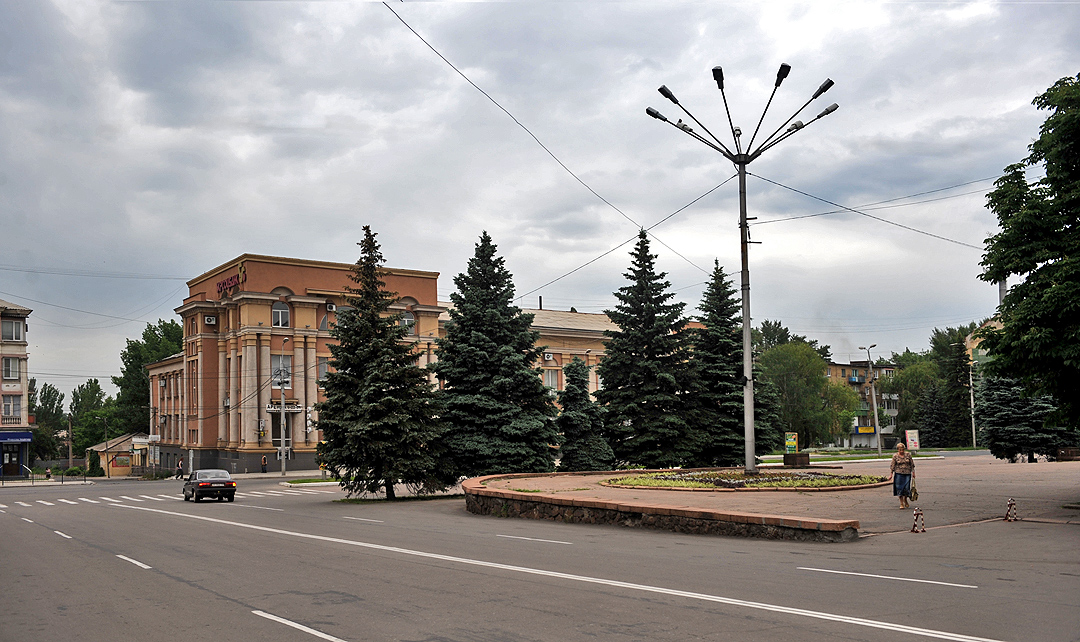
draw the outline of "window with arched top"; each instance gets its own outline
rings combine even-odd
[[[290,309],[287,303],[279,301],[273,304],[272,309],[272,327],[276,327],[285,328],[290,327]]]
[[[328,320],[329,315],[327,314],[321,317],[319,324],[319,330],[328,330],[329,321]]]

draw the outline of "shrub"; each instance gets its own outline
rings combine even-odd
[[[66,476],[73,477],[81,476],[85,473],[82,468],[78,466],[74,466],[68,469],[62,473]]]

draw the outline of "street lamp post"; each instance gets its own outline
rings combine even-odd
[[[280,443],[279,452],[281,464],[281,475],[286,476],[286,459],[288,454],[287,441],[287,434],[285,408],[285,387],[286,371],[284,354],[282,354],[279,370],[280,418]],[[287,337],[283,337],[283,352],[290,339]]]
[[[724,89],[724,77],[722,68],[718,66],[712,69],[713,77],[722,95],[735,149],[734,153],[686,109],[666,86],[661,86],[657,91],[677,106],[707,134],[708,138],[696,132],[680,119],[674,124],[651,106],[645,111],[649,116],[668,123],[716,151],[736,166],[739,178],[739,218],[741,254],[741,282],[743,331],[743,378],[745,471],[749,473],[757,473],[755,454],[753,363],[751,342],[750,287],[748,255],[749,235],[749,220],[755,220],[747,216],[746,192],[747,165],[757,159],[763,153],[812,123],[835,111],[839,107],[834,102],[808,123],[793,120],[811,103],[834,85],[832,79],[826,79],[806,103],[754,149],[753,145],[763,120],[777,90],[790,71],[790,65],[785,63],[780,66],[772,92],[748,145],[743,149],[740,128],[734,126]]]
[[[871,395],[873,418],[873,424],[875,428],[875,433],[877,437],[877,446],[878,456],[882,455],[882,445],[876,401],[876,389],[874,379],[873,364],[870,350],[877,345],[872,343],[869,347],[859,347],[858,350],[867,350],[868,362],[868,372],[871,384]]]

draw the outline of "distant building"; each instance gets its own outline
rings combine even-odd
[[[27,474],[26,468],[32,466],[29,453],[31,438],[28,410],[29,392],[27,339],[27,319],[33,310],[0,299],[0,380],[0,458],[3,476],[19,476]]]
[[[896,417],[898,413],[898,395],[881,393],[881,381],[894,375],[897,366],[890,364],[871,364],[866,361],[853,361],[849,363],[828,362],[825,374],[831,382],[849,385],[860,397],[860,406],[849,436],[838,446],[849,447],[876,448],[877,440],[873,419],[871,391],[871,378],[876,377],[875,384],[878,410],[884,410],[889,419],[880,421],[884,425],[880,425],[883,448],[892,448],[896,439]]]

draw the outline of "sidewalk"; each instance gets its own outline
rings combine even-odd
[[[626,506],[636,503],[689,510],[766,515],[803,520],[858,520],[860,535],[911,530],[912,509],[901,510],[890,486],[858,490],[815,492],[689,492],[685,491],[622,489],[600,486],[599,481],[619,474],[600,476],[571,475],[547,477],[526,477],[488,481],[484,487],[491,490],[518,491],[522,499],[539,500],[543,497],[603,502]],[[1009,499],[1015,498],[1018,516],[1023,520],[1080,525],[1080,510],[1064,507],[1080,503],[1080,461],[1029,464],[1011,464],[987,455],[916,460],[916,484],[921,498],[911,506],[923,509],[926,527],[961,524],[1004,517]],[[888,476],[889,461],[842,463],[844,473]]]

